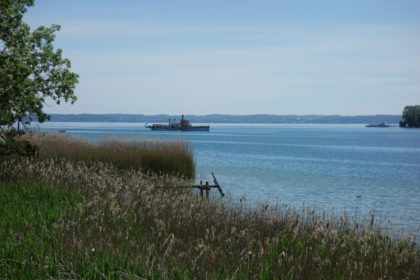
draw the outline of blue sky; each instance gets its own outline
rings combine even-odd
[[[49,113],[60,113],[205,114],[213,113],[244,114],[268,113],[273,114],[332,114],[353,115],[376,114],[400,114],[404,106],[420,104],[420,1],[399,0],[271,1],[208,1],[196,1],[72,0],[38,0],[25,16],[25,20],[32,26],[59,24],[63,27],[57,35],[55,46],[63,49],[64,55],[72,61],[72,69],[81,76],[76,91],[79,100],[73,105],[54,105],[50,102],[46,109]]]

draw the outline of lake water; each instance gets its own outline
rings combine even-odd
[[[63,128],[67,133],[89,137],[97,137],[105,135],[167,137],[179,137],[187,139],[193,146],[197,169],[197,181],[212,181],[210,171],[215,173],[224,191],[230,194],[234,200],[244,196],[253,203],[264,201],[285,203],[299,209],[305,205],[315,208],[320,212],[347,214],[362,219],[367,219],[373,214],[384,227],[391,226],[396,234],[409,232],[420,237],[420,129],[382,128],[367,128],[362,125],[234,124],[211,124],[211,132],[195,132],[151,131],[145,128],[144,124],[130,123],[58,123],[51,122],[41,125],[41,131],[56,131]]]

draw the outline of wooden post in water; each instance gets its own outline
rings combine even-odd
[[[222,198],[224,195],[224,194],[214,174],[212,173],[211,173],[214,179],[214,185],[210,185],[208,181],[205,182],[205,184],[203,184],[203,180],[202,182],[201,180],[199,185],[195,185],[179,186],[177,187],[188,188],[192,188],[199,189],[200,191],[200,197],[203,198],[204,196],[204,189],[206,192],[206,198],[209,199],[210,190],[213,188],[217,188]]]
[[[210,183],[206,182],[206,188],[205,186],[206,192],[206,198],[209,199],[209,190],[210,192],[209,184]]]

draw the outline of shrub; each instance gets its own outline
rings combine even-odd
[[[6,130],[0,133],[0,156],[9,156],[14,155],[31,157],[33,156],[37,156],[39,150],[37,146],[32,144],[27,140],[22,139],[18,138],[24,133],[22,131],[18,131],[14,129]]]

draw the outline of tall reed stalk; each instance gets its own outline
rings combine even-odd
[[[142,279],[420,279],[420,253],[416,244],[402,239],[395,242],[370,225],[357,229],[350,225],[345,216],[340,220],[323,219],[310,211],[304,218],[291,209],[284,209],[275,205],[262,204],[258,209],[244,211],[240,204],[225,205],[216,201],[201,200],[176,187],[184,183],[177,178],[168,176],[147,176],[142,172],[134,170],[123,171],[106,162],[95,162],[88,164],[61,159],[41,161],[27,159],[18,161],[4,161],[0,163],[2,186],[0,213],[6,217],[0,224],[1,241],[0,252],[0,273],[8,279],[25,271],[26,279],[37,278]],[[34,215],[28,217],[23,214],[28,207],[32,207]],[[36,223],[39,230],[38,236],[32,232]],[[45,210],[46,205],[55,210],[52,214]]]
[[[70,138],[63,134],[57,133],[28,133],[23,137],[40,148],[38,159],[42,160],[55,158],[56,159],[64,159],[74,161],[82,161],[86,163],[101,162],[108,162],[120,169],[133,169],[140,170],[144,173],[169,174],[187,178],[193,178],[195,174],[195,167],[193,155],[190,145],[185,141],[181,139],[161,139],[140,137],[136,138],[104,137],[96,144],[89,142],[86,138],[80,137],[74,137]]]

